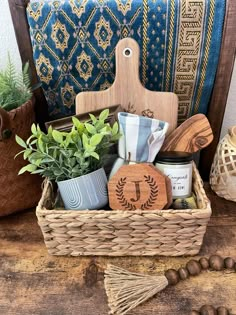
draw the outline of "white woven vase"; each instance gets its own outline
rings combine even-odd
[[[219,196],[232,201],[236,201],[236,126],[232,126],[228,131],[228,133],[219,143],[214,158],[212,165],[209,179],[212,190]]]

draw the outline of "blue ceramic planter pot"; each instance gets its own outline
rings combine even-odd
[[[75,178],[63,181],[57,182],[59,189],[60,193],[66,209],[70,210],[70,209],[74,210],[99,209],[103,207],[108,203],[107,184],[107,178],[104,169],[100,167],[100,169],[85,175]]]

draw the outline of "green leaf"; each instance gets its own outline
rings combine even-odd
[[[20,169],[19,173],[17,174],[20,175],[27,171],[30,172],[34,172],[37,168],[37,166],[32,164],[29,164]]]
[[[102,120],[103,121],[107,119],[109,114],[109,109],[106,109],[102,111],[99,116],[99,120]]]
[[[18,144],[19,145],[24,148],[27,148],[27,146],[24,140],[17,135],[16,134],[15,139]]]
[[[31,129],[32,134],[36,136],[37,136],[37,132],[36,125],[34,124],[32,124]]]
[[[32,160],[35,160],[44,158],[46,156],[42,153],[38,152],[33,152],[28,158],[31,163],[32,163]]]
[[[57,149],[55,147],[53,150],[53,158],[56,159],[57,157]]]
[[[42,163],[42,159],[38,159],[33,162],[35,163],[31,163],[37,166],[38,168]]]
[[[99,155],[95,152],[90,152],[90,156],[92,156],[98,160],[99,160]]]
[[[48,128],[48,135],[52,135],[53,130],[51,124]]]
[[[39,124],[37,124],[37,131],[40,135],[42,132],[40,128]]]
[[[51,163],[56,161],[52,158],[50,157],[46,157],[42,159],[41,162],[42,163]]]
[[[71,134],[67,134],[66,138],[65,143],[64,142],[66,149],[68,147],[71,142]]]
[[[80,134],[81,136],[84,131],[84,123],[80,122],[76,117],[72,117],[72,120],[75,127],[76,127],[79,134]]]
[[[41,135],[39,139],[38,140],[38,144],[37,142],[39,150],[42,152],[44,152],[44,144],[42,140]]]
[[[72,118],[73,125],[78,129],[80,128],[81,124],[82,123],[78,120],[80,119],[77,119],[74,115]]]
[[[80,138],[79,134],[75,131],[74,131],[70,133],[71,137],[71,140],[75,143],[77,143],[80,139]]]
[[[112,128],[112,135],[116,135],[118,132],[119,127],[117,122],[115,122]]]
[[[30,173],[33,174],[40,174],[45,170],[41,169],[38,169],[32,172]]]
[[[25,161],[32,152],[32,150],[30,149],[26,149],[24,152],[23,157]]]
[[[23,150],[19,152],[14,156],[14,159],[21,154],[25,152],[25,150]]]
[[[68,158],[69,156],[69,154],[67,150],[65,150],[61,149],[60,152],[64,157]]]
[[[91,124],[87,123],[85,123],[85,127],[90,134],[96,134],[96,132],[97,132],[95,127]]]
[[[96,124],[97,120],[97,119],[93,114],[89,114],[91,120],[94,125]]]
[[[53,138],[56,142],[61,144],[63,141],[63,137],[61,133],[62,132],[56,131],[58,130],[53,130],[52,133]]]
[[[90,144],[93,146],[97,146],[101,141],[103,137],[103,135],[101,134],[96,134],[92,136],[90,140]]]
[[[86,134],[83,134],[82,137],[83,146],[86,147],[87,144],[88,146],[88,138]]]
[[[36,137],[33,135],[32,135],[27,139],[26,144],[29,145],[31,140]]]
[[[74,155],[75,157],[82,158],[82,153],[80,152],[75,152]]]
[[[58,168],[54,168],[53,170],[55,175],[58,176],[62,175],[63,173],[63,171],[62,170]]]
[[[96,147],[92,146],[89,144],[85,144],[85,147],[84,145],[86,152],[85,150],[84,155],[89,152],[93,152],[94,151]]]

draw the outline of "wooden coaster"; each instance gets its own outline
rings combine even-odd
[[[147,163],[139,163],[141,164],[123,165],[111,179],[108,184],[109,204],[112,209],[130,210],[134,210],[138,209],[147,210],[162,209],[170,204],[172,199],[171,192],[171,187],[170,180],[160,171],[151,164]]]

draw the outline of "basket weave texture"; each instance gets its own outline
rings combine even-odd
[[[123,256],[152,256],[156,255],[171,256],[194,255],[199,252],[211,213],[210,203],[204,191],[202,181],[195,165],[193,171],[193,188],[197,198],[198,209],[176,210],[137,210],[133,211],[113,210],[57,210],[52,208],[54,202],[52,186],[49,182],[46,182],[41,199],[36,210],[36,214],[38,218],[38,222],[41,228],[48,251],[51,255],[69,255],[73,256],[88,255]]]
[[[2,110],[4,116],[2,116],[2,121],[0,121],[0,128],[3,128],[5,121],[7,129],[11,131],[11,138],[0,140],[0,191],[0,217],[6,215],[36,206],[40,198],[41,190],[41,178],[36,175],[32,175],[28,173],[18,176],[18,171],[28,163],[19,155],[15,160],[14,158],[17,153],[21,151],[21,147],[16,143],[15,138],[16,134],[25,140],[31,135],[31,126],[34,121],[35,123],[34,103],[34,99],[27,101],[27,102],[16,109],[7,112]]]
[[[209,180],[212,190],[219,196],[232,201],[236,202],[236,146],[234,142],[233,144],[229,133],[218,143],[217,150],[215,154],[211,169]],[[236,125],[234,128],[236,132]]]

